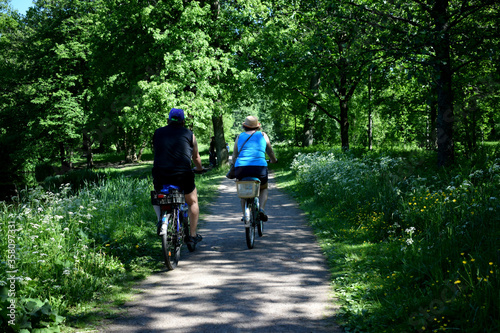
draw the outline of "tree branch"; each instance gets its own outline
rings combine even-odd
[[[335,120],[339,123],[340,123],[340,119],[336,117],[327,111],[324,107],[317,103],[314,99],[310,97],[299,89],[297,88],[295,88],[291,90],[294,90],[304,97],[308,99],[308,101],[316,106],[329,117]]]

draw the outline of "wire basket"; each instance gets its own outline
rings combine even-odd
[[[260,193],[260,182],[258,181],[238,181],[236,182],[238,197],[241,198],[249,198],[258,197]]]
[[[178,191],[171,191],[171,193],[165,194],[160,192],[152,191],[151,192],[151,203],[154,205],[180,204],[185,203],[185,198],[184,194]]]

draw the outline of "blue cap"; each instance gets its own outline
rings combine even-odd
[[[169,121],[184,121],[184,111],[181,109],[172,108],[170,111],[169,116]]]

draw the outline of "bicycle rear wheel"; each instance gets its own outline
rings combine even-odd
[[[247,247],[251,250],[254,246],[256,221],[254,211],[254,203],[249,200],[247,200],[245,204],[245,219],[249,218],[249,221],[245,221],[247,222],[245,226],[246,239]]]
[[[175,269],[179,261],[180,257],[180,246],[178,238],[177,225],[175,218],[175,214],[170,214],[165,212],[162,218],[162,223],[166,223],[166,230],[161,237],[162,237],[162,253],[164,257],[164,261],[166,266],[169,270]]]

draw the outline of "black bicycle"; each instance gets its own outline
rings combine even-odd
[[[263,236],[264,224],[260,218],[259,209],[260,179],[251,177],[246,177],[236,181],[238,197],[245,200],[244,212],[244,216],[243,218],[245,226],[245,231],[247,247],[251,250],[254,246],[255,238],[255,230],[257,229],[259,237]]]
[[[189,235],[189,219],[187,215],[187,205],[185,202],[184,194],[177,186],[171,185],[164,185],[162,190],[158,191],[151,191],[152,204],[160,206],[160,212],[161,219],[158,223],[157,228],[157,234],[161,237],[162,247],[162,252],[165,264],[169,270],[174,270],[179,261],[180,257],[181,248],[183,244],[185,235]],[[190,252],[195,251],[195,245],[187,245]]]
[[[161,237],[162,247],[162,252],[165,264],[170,271],[177,267],[180,258],[182,245],[186,243],[189,251],[192,252],[196,250],[196,243],[191,241],[185,241],[190,234],[190,226],[188,214],[188,206],[185,200],[184,194],[177,186],[171,185],[164,185],[161,191],[151,191],[151,204],[160,206],[160,215],[161,219],[157,225],[157,234]],[[207,169],[201,171],[194,171],[198,174],[205,173]]]

